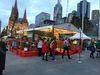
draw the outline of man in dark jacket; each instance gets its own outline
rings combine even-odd
[[[90,45],[90,49],[91,53],[90,54],[90,58],[94,58],[94,54],[96,49],[96,43],[95,39],[92,39]]]
[[[4,38],[1,38],[0,43],[0,75],[3,75],[3,71],[5,68],[5,64],[6,54],[7,48],[6,47],[6,43],[4,42]]]
[[[63,48],[62,59],[64,58],[65,51],[67,51],[68,60],[69,59],[71,59],[69,52],[69,46],[70,46],[68,38],[66,38],[63,42]]]
[[[100,40],[97,40],[96,45],[96,49],[97,55],[96,53],[96,58],[100,58]]]

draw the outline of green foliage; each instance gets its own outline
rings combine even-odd
[[[84,27],[83,25],[84,29],[83,28],[84,33],[86,33],[92,30],[93,26],[93,25],[89,19],[85,18],[84,19]],[[79,28],[77,29],[82,28],[82,18],[79,18],[75,16],[74,15],[71,22],[74,26],[75,24],[75,27]]]

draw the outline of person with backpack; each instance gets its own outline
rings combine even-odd
[[[95,39],[92,39],[90,45],[90,49],[91,53],[90,54],[90,58],[94,58],[94,54],[96,50],[96,43]]]
[[[100,58],[100,40],[97,40],[96,45],[96,50],[97,54],[96,52],[96,58]]]
[[[67,52],[68,59],[71,59],[69,52],[69,42],[67,38],[63,41],[63,48],[62,57],[63,60],[64,56],[66,50]]]

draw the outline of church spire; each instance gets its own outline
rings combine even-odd
[[[26,19],[26,8],[24,12],[24,17],[22,18]]]
[[[15,0],[15,8],[17,8],[17,0]]]
[[[17,23],[18,20],[18,9],[17,4],[17,0],[15,0],[14,11],[14,16],[16,20]]]
[[[11,10],[10,20],[13,20],[14,18],[14,7],[12,5],[12,12]]]
[[[14,11],[15,15],[18,15],[18,9],[17,4],[17,0],[15,0]]]
[[[26,10],[27,9],[25,9],[23,18],[22,23],[28,23],[27,19]]]
[[[58,0],[58,4],[62,3],[61,2],[61,0]]]

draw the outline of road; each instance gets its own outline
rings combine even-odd
[[[73,58],[70,60],[68,60],[66,55],[64,59],[61,58],[61,56],[56,56],[56,61],[54,61],[50,60],[51,58],[49,57],[49,61],[43,61],[42,62],[41,57],[35,57],[23,58],[16,55],[10,52],[7,52],[6,64],[6,68],[4,72],[4,75],[100,75],[100,58],[97,58],[93,59],[89,58],[89,52],[87,51],[83,52],[81,55],[81,59],[82,63],[78,63],[79,56],[78,54],[71,56]]]

